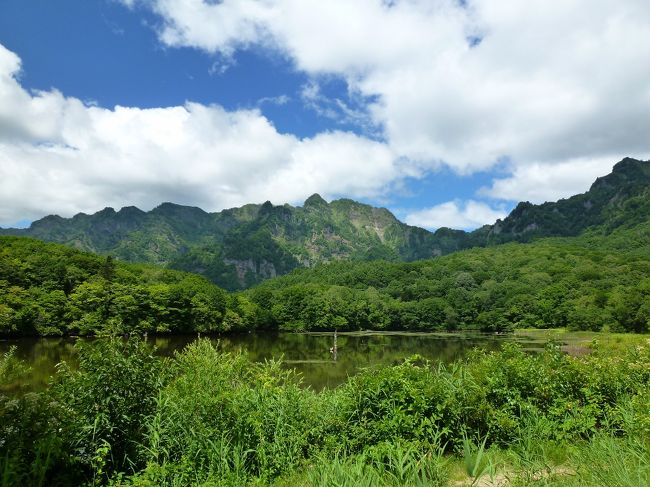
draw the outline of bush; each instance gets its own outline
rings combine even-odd
[[[319,410],[314,393],[301,388],[294,372],[282,370],[277,362],[253,364],[240,354],[233,355],[220,353],[206,340],[198,340],[175,358],[175,378],[161,392],[156,403],[156,411],[150,422],[147,440],[147,462],[156,466],[148,471],[160,485],[170,483],[170,476],[183,483],[188,481],[183,472],[192,472],[205,480],[247,476],[274,477],[298,464],[308,451],[313,437],[312,430],[318,423]],[[162,470],[157,467],[172,464],[183,466],[181,470]]]
[[[597,485],[599,477],[589,469],[602,469],[603,462],[620,446],[624,452],[612,474],[623,480],[647,480],[650,425],[647,406],[650,395],[650,347],[646,345],[611,352],[595,344],[593,354],[577,358],[562,354],[552,342],[541,354],[526,354],[519,346],[507,345],[499,352],[476,351],[466,361],[447,366],[429,364],[416,356],[394,367],[368,368],[338,388],[317,393],[302,387],[296,373],[283,369],[279,362],[253,363],[241,354],[222,354],[207,340],[199,340],[171,359],[156,358],[143,341],[102,340],[79,346],[79,369],[63,366],[49,392],[0,398],[0,465],[4,484],[63,485],[84,483],[143,486],[268,484],[278,482],[305,484],[445,485],[447,475],[443,454],[474,456],[473,475],[483,468],[477,450],[491,456],[493,449],[506,447],[526,486],[539,480],[542,468],[550,484],[553,472],[548,459],[568,444],[577,445],[564,456],[589,466],[575,471],[578,478]],[[626,469],[635,469],[634,475],[622,476]]]
[[[158,394],[166,377],[165,361],[152,355],[152,347],[137,339],[107,339],[88,343],[79,342],[76,346],[79,360],[78,370],[73,370],[65,363],[60,366],[51,394],[64,407],[65,417],[62,434],[71,441],[75,456],[86,469],[94,471],[96,475],[108,475],[114,471],[129,471],[143,467],[140,446],[145,438],[149,417],[154,413]]]

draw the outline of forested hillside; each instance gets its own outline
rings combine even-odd
[[[110,258],[77,251],[61,245],[41,242],[27,238],[0,237],[0,335],[74,335],[185,332],[206,332],[236,328],[241,322],[238,316],[238,299],[227,295],[224,291],[200,276],[146,265],[123,264]]]
[[[198,208],[165,203],[147,213],[132,206],[117,211],[107,208],[93,215],[80,214],[68,219],[50,216],[34,222],[29,229],[0,229],[0,234],[21,235],[64,244],[82,250],[112,256],[127,262],[145,262],[200,274],[228,290],[247,288],[266,279],[286,274],[294,269],[338,260],[359,261],[385,260],[396,262],[430,258],[473,247],[482,247],[513,241],[528,242],[537,238],[553,236],[576,236],[595,226],[606,234],[621,226],[629,227],[648,220],[650,213],[650,163],[627,158],[615,165],[612,173],[595,181],[588,192],[555,202],[536,205],[522,201],[506,219],[470,232],[441,228],[434,233],[399,222],[387,209],[373,207],[346,199],[327,202],[317,194],[308,198],[302,207],[252,204],[215,213],[208,213]]]
[[[650,318],[650,201],[647,181],[650,163],[626,159],[615,166],[613,173],[596,181],[588,193],[540,206],[520,204],[507,219],[469,234],[444,229],[433,234],[398,222],[388,211],[344,200],[328,203],[314,195],[302,207],[254,205],[210,215],[199,209],[166,204],[147,214],[134,208],[101,212],[95,216],[78,215],[69,221],[52,216],[34,224],[29,231],[63,240],[76,228],[72,245],[116,250],[114,259],[22,237],[0,237],[0,334],[95,334],[102,333],[223,331],[268,328],[288,330],[351,330],[366,329],[433,330],[476,328],[484,330],[504,330],[516,327],[568,327],[572,329],[646,331]],[[203,277],[150,265],[122,263],[119,259],[160,261],[166,255],[168,265],[202,273],[216,282],[231,274],[231,287],[292,271],[288,276],[273,278],[243,293],[229,295]],[[528,240],[548,234],[580,235],[540,239],[530,243],[510,243],[466,250],[445,256],[399,263],[429,254],[437,255],[467,246],[507,240]],[[158,225],[167,230],[140,232],[138,225]],[[213,237],[214,228],[219,228],[220,241]]]
[[[472,328],[496,331],[520,327],[566,327],[577,330],[647,331],[650,318],[650,222],[629,229],[621,228],[606,236],[598,235],[595,228],[592,234],[579,237],[543,239],[529,244],[511,243],[488,248],[467,250],[443,257],[410,263],[367,262],[361,263],[333,263],[303,270],[267,282],[246,292],[252,301],[269,311],[267,320],[284,329],[296,330],[317,329],[362,329],[449,330]]]
[[[591,234],[578,237],[545,239],[529,244],[512,243],[483,249],[473,249],[434,259],[408,263],[385,262],[337,262],[295,271],[289,275],[273,279],[243,293],[229,295],[201,276],[144,265],[125,264],[107,258],[25,238],[0,237],[0,333],[4,335],[41,335],[234,331],[264,328],[287,330],[438,330],[477,329],[497,331],[520,327],[566,327],[583,330],[647,331],[650,318],[650,222],[631,228],[620,228],[606,236]]]
[[[586,193],[576,195],[567,199],[536,205],[526,202],[521,203],[502,221],[474,232],[476,239],[481,240],[479,235],[483,234],[487,245],[511,241],[530,241],[535,238],[553,236],[576,236],[589,228],[598,226],[601,232],[608,233],[621,226],[629,228],[650,219],[650,161],[641,161],[630,158],[625,158],[614,166],[612,173],[597,179]]]

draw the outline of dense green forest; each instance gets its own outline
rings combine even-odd
[[[611,173],[596,180],[587,192],[554,202],[536,205],[523,201],[504,219],[470,232],[445,228],[433,232],[401,223],[386,208],[376,208],[347,199],[336,200],[329,203],[318,195],[313,195],[300,206],[264,204],[251,204],[211,214],[198,208],[164,203],[147,213],[131,206],[117,211],[107,208],[92,215],[78,214],[71,218],[49,216],[35,222],[27,229],[0,229],[0,233],[30,237],[63,244],[82,250],[113,256],[127,262],[144,262],[200,274],[229,291],[247,288],[267,279],[286,274],[294,269],[332,261],[411,261],[444,255],[464,249],[497,245],[508,242],[529,242],[539,238],[576,236],[594,227],[602,227],[611,231],[620,227],[629,227],[650,220],[650,162],[626,158],[615,165]]]
[[[594,347],[591,354],[572,358],[550,343],[544,353],[529,355],[511,344],[499,352],[475,352],[468,360],[448,366],[425,363],[416,356],[397,366],[365,370],[336,389],[318,392],[301,387],[299,377],[276,362],[252,363],[243,355],[222,353],[205,340],[199,340],[171,358],[156,357],[145,343],[134,340],[104,340],[77,345],[78,369],[62,363],[49,388],[43,392],[3,394],[2,390],[20,383],[22,366],[11,353],[0,358],[0,485],[225,486],[259,485],[296,486],[425,486],[474,485],[480,477],[515,486],[599,486],[636,487],[650,483],[650,347],[639,339],[632,346]]]
[[[144,265],[123,264],[111,258],[80,252],[61,245],[50,244],[26,238],[0,237],[0,335],[120,334],[154,332],[207,332],[226,329],[234,312],[228,310],[228,303],[234,301],[224,292],[201,276]]]
[[[579,237],[546,239],[527,244],[512,243],[493,247],[467,250],[443,257],[409,263],[381,261],[361,262],[336,262],[305,269],[266,282],[240,294],[228,294],[200,276],[144,265],[124,264],[114,260],[24,238],[0,236],[0,333],[7,335],[34,334],[38,335],[239,331],[263,328],[295,331],[318,330],[442,330],[477,329],[493,332],[525,327],[646,332],[650,318],[650,223],[608,232],[601,227]]]
[[[646,224],[627,229],[621,228],[606,236],[593,234],[572,238],[544,239],[528,244],[509,244],[483,249],[473,249],[438,258],[409,263],[374,262],[356,263],[333,263],[306,270],[298,270],[289,275],[262,284],[246,292],[250,299],[267,311],[267,321],[287,330],[330,329],[361,329],[450,330],[472,328],[493,331],[507,330],[516,327],[566,327],[577,330],[647,331],[650,318],[650,225]]]

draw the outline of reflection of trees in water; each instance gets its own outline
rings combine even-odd
[[[48,383],[56,371],[56,364],[60,363],[64,361],[70,363],[74,367],[76,363],[74,348],[75,339],[67,338],[24,338],[20,339],[0,342],[0,354],[6,353],[12,345],[16,345],[17,349],[17,357],[27,363],[30,367],[28,378],[29,383],[25,385],[28,390],[39,390],[44,388]]]
[[[284,358],[286,367],[297,369],[304,377],[304,384],[317,389],[336,386],[363,368],[375,365],[392,365],[400,363],[407,357],[417,354],[431,361],[451,362],[464,356],[475,347],[491,350],[497,350],[503,342],[513,340],[512,336],[502,337],[456,334],[443,335],[439,334],[383,334],[355,335],[338,334],[338,352],[336,361],[332,360],[330,349],[333,344],[333,334],[299,334],[270,332],[214,336],[207,337],[221,350],[228,352],[244,351],[254,361]],[[32,366],[32,380],[34,388],[43,388],[55,370],[55,365],[62,361],[69,361],[74,367],[74,339],[54,338],[28,339],[0,341],[0,353],[6,352],[12,344],[18,345],[18,356]],[[171,356],[198,338],[192,335],[149,337],[148,341],[157,347],[157,354]],[[91,343],[94,339],[83,339]]]

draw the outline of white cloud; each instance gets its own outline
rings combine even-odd
[[[406,172],[386,145],[351,133],[336,131],[302,139],[281,133],[257,110],[227,111],[221,107],[188,102],[183,106],[149,109],[117,106],[113,109],[91,106],[55,91],[29,93],[18,82],[20,59],[0,44],[0,225],[7,225],[24,218],[38,218],[47,212],[70,216],[80,211],[93,212],[108,205],[117,208],[130,204],[149,209],[163,201],[197,205],[211,211],[252,202],[299,203],[316,191],[330,198],[339,195],[371,197],[381,194]]]
[[[457,201],[451,201],[440,204],[430,208],[416,211],[411,213],[406,216],[405,220],[408,224],[434,230],[438,228],[445,227],[460,229],[474,229],[483,225],[494,223],[497,219],[506,217],[507,213],[503,208],[495,209],[484,203],[472,200],[463,202]]]
[[[374,100],[365,106],[374,125],[382,127],[385,140],[396,155],[435,169],[442,162],[461,174],[489,168],[504,156],[512,160],[516,178],[530,170],[532,180],[538,167],[609,158],[614,162],[624,156],[650,152],[650,87],[650,51],[647,47],[647,36],[650,31],[650,4],[645,0],[572,0],[563,2],[506,0],[399,0],[392,2],[377,0],[226,0],[211,3],[200,0],[152,0],[151,5],[163,20],[159,38],[169,46],[188,46],[226,55],[255,44],[279,51],[293,61],[295,67],[316,79],[324,73],[346,79],[351,93]],[[557,193],[555,180],[537,178],[536,199],[552,199]],[[567,193],[585,190],[585,178],[570,178],[574,185],[565,184]],[[500,191],[503,197],[514,192]]]
[[[564,2],[505,0],[326,0],[119,0],[130,8],[150,8],[160,17],[159,38],[168,46],[188,46],[214,53],[218,67],[229,65],[236,50],[262,46],[288,58],[296,69],[310,75],[306,92],[294,94],[326,115],[359,125],[375,136],[378,129],[384,143],[338,130],[303,139],[281,133],[257,110],[226,111],[218,105],[189,104],[148,110],[130,107],[100,108],[53,91],[29,92],[19,84],[20,58],[0,45],[0,224],[41,216],[44,211],[68,214],[133,204],[147,209],[165,199],[215,209],[268,199],[296,203],[316,190],[326,196],[377,197],[405,176],[418,177],[445,164],[461,175],[487,169],[504,158],[510,161],[510,175],[496,180],[480,195],[509,200],[548,201],[586,190],[596,176],[605,174],[622,156],[647,157],[650,152],[650,54],[646,40],[650,27],[650,6],[646,0],[569,0]],[[453,215],[457,220],[430,217],[423,225],[473,226],[495,220],[486,205],[474,201],[463,204],[452,202],[430,209],[433,215]],[[352,102],[324,98],[317,88],[323,76],[345,79]],[[411,218],[426,218],[419,212]]]
[[[280,106],[285,105],[291,101],[291,97],[285,94],[271,97],[264,97],[260,98],[257,102],[257,106],[260,106],[264,104],[268,104]]]
[[[596,178],[609,173],[617,160],[614,156],[607,156],[600,158],[579,158],[556,164],[532,164],[525,167],[516,167],[510,177],[495,179],[490,187],[482,188],[478,193],[484,196],[501,199],[517,201],[529,201],[535,203],[541,203],[571,196],[577,193],[575,188],[583,188],[582,191],[586,191]],[[645,155],[650,158],[650,153]]]

